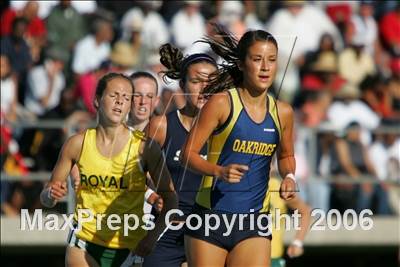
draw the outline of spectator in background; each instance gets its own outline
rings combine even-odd
[[[97,2],[96,0],[88,0],[82,1],[76,0],[72,0],[72,5],[79,13],[83,15],[86,14],[91,14],[95,13],[98,9]]]
[[[41,19],[45,19],[48,15],[50,12],[51,8],[57,5],[57,1],[37,1],[38,3],[39,8],[38,9],[38,15]],[[22,10],[29,0],[11,0],[10,3],[10,7],[15,10]]]
[[[1,92],[0,96],[1,98],[1,112],[6,120],[10,122],[14,122],[17,118],[17,83],[12,75],[12,70],[10,64],[9,59],[6,54],[1,54],[0,59],[0,70],[1,84],[0,88]]]
[[[337,58],[336,53],[328,48],[324,48],[319,51],[321,52],[313,54],[309,53],[308,61],[303,67],[303,75],[301,87],[302,90],[296,94],[295,105],[301,107],[304,117],[302,118],[304,123],[309,127],[317,127],[322,121],[326,120],[326,114],[330,104],[332,101],[332,95],[343,87],[346,81],[338,75]]]
[[[288,66],[285,77],[285,81],[282,86],[282,98],[287,101],[291,102],[294,94],[300,86],[299,67],[304,64],[304,57],[307,52],[317,50],[322,35],[328,33],[331,35],[336,42],[334,46],[338,48],[342,46],[342,41],[339,32],[334,24],[322,9],[315,6],[304,1],[284,1],[284,7],[274,13],[266,27],[271,33],[276,36],[280,45],[279,50],[280,58],[279,56],[278,73],[276,83],[280,83],[282,81],[286,66],[294,44],[295,38],[297,36],[295,47],[292,55],[290,64]]]
[[[395,10],[389,12],[383,16],[380,22],[379,26],[382,39],[384,45],[393,56],[400,57],[400,33],[399,35],[400,29],[400,5],[398,2]]]
[[[304,64],[301,68],[301,77],[303,77],[305,72],[307,72],[311,71],[311,67],[319,58],[322,53],[327,52],[334,52],[336,56],[335,43],[332,35],[328,33],[324,33],[321,37],[320,39],[318,48],[315,50],[310,51],[305,54],[304,63]]]
[[[130,28],[129,26],[130,31],[127,30],[126,34],[131,33],[125,37],[127,39],[121,39],[114,44],[113,51],[111,54],[111,60],[115,62],[115,60],[119,61],[129,68],[130,68],[129,73],[122,71],[129,76],[133,70],[144,69],[146,65],[151,50],[143,43],[141,34],[143,27],[143,17],[139,16],[132,17]],[[126,54],[126,59],[124,55],[122,54]]]
[[[112,51],[110,55],[110,59],[112,64],[113,73],[114,72],[122,73],[128,76],[129,75],[133,72],[133,67],[136,61],[136,59],[134,51],[129,43],[123,42],[118,42],[114,44]]]
[[[137,69],[143,69],[146,63],[147,57],[149,56],[150,50],[148,46],[144,43],[142,38],[143,22],[144,24],[143,18],[139,17],[135,17],[132,22],[132,26],[131,35],[129,41],[135,54],[135,61],[134,68]]]
[[[382,77],[377,75],[375,76],[368,76],[362,81],[360,85],[361,95],[361,99],[375,112],[382,118],[382,123],[400,123],[400,113],[396,113],[392,105],[392,99],[393,97],[389,87],[386,86],[384,82]]]
[[[348,26],[350,22],[353,11],[358,8],[358,1],[319,1],[315,4],[321,5],[324,9],[329,17],[333,21],[340,32],[342,38],[346,45],[348,38]]]
[[[378,127],[380,123],[380,117],[365,103],[359,99],[360,94],[359,89],[355,87],[350,84],[347,84],[337,92],[334,96],[335,100],[330,106],[327,112],[328,121],[334,130],[343,131],[347,125],[354,121],[355,121],[359,124],[365,129],[372,130]]]
[[[261,22],[257,13],[258,12],[257,8],[259,7],[260,3],[257,3],[261,1],[244,1],[244,10],[245,8],[244,21],[247,28],[247,29],[251,29],[256,30],[260,29],[260,30],[264,29],[264,24]],[[266,8],[268,7],[263,7]]]
[[[127,11],[122,18],[121,23],[121,27],[123,31],[123,38],[126,39],[130,36],[131,32],[131,28],[132,22],[136,16],[142,18],[143,22],[143,27],[141,33],[141,38],[144,45],[153,51],[158,51],[158,48],[163,44],[168,42],[170,38],[169,31],[167,25],[161,15],[156,11],[161,5],[161,1],[140,1],[140,7],[135,7]]]
[[[85,74],[98,68],[103,61],[108,59],[111,50],[110,43],[113,38],[113,34],[114,34],[112,26],[110,22],[102,19],[97,19],[93,25],[94,30],[94,34],[89,34],[77,42],[74,52],[74,56],[72,64],[72,68],[73,72],[79,75]]]
[[[373,75],[376,71],[373,57],[365,51],[365,38],[364,33],[356,33],[353,37],[351,46],[346,48],[340,52],[338,60],[339,65],[339,74],[345,79],[353,86],[358,87],[362,80],[368,75]]]
[[[40,58],[42,48],[43,48],[46,43],[47,37],[47,33],[46,26],[44,22],[38,15],[39,7],[39,3],[36,1],[27,1],[24,5],[22,9],[16,11],[12,9],[7,9],[4,13],[4,21],[2,18],[1,35],[9,35],[12,31],[12,22],[18,17],[26,19],[27,23],[27,27],[26,34],[24,37],[29,45],[32,58],[34,62],[38,62]]]
[[[202,38],[205,33],[205,21],[199,9],[202,1],[184,1],[185,5],[174,15],[172,19],[170,28],[171,32],[171,36],[174,40],[174,44],[182,50],[184,50],[191,46],[194,42]]]
[[[12,25],[12,31],[11,35],[1,38],[1,53],[5,54],[9,59],[13,70],[16,75],[16,79],[18,82],[18,98],[19,102],[23,104],[25,95],[27,79],[27,74],[32,64],[32,58],[30,53],[30,49],[27,43],[24,38],[26,31],[27,23],[26,19],[22,18],[14,18]]]
[[[244,21],[244,7],[241,1],[219,1],[217,5],[218,12],[217,19],[218,23],[223,25],[239,40],[246,31],[247,29],[246,25]]]
[[[67,56],[64,64],[68,66],[71,56],[77,41],[83,37],[86,31],[86,27],[84,19],[71,4],[71,0],[62,0],[59,4],[52,9],[46,21],[46,24],[48,32],[48,39],[49,49],[63,50],[67,52]]]
[[[46,57],[43,64],[35,67],[29,72],[28,77],[29,90],[26,96],[25,102],[27,109],[38,116],[42,115],[47,111],[55,107],[59,104],[61,93],[65,86],[65,78],[63,73],[64,65],[67,55],[67,51],[52,49],[46,50]]]
[[[395,154],[391,153],[399,150],[400,139],[398,135],[391,133],[379,133],[379,132],[375,134],[375,139],[369,149],[369,155],[376,171],[378,179],[382,182],[392,181],[396,181],[399,177],[396,177],[395,171],[394,173],[390,171],[390,161],[392,158],[396,159]],[[396,156],[399,158],[399,155]],[[398,172],[397,176],[399,176]]]
[[[302,87],[305,89],[318,90],[322,90],[326,89],[333,93],[339,91],[343,86],[346,82],[343,78],[338,75],[338,61],[336,53],[331,51],[327,51],[325,52],[321,52],[315,62],[310,66],[309,73],[304,76],[302,82]]]
[[[111,70],[111,62],[105,61],[101,63],[100,67],[93,71],[84,74],[79,76],[74,92],[74,96],[76,100],[82,101],[85,109],[93,116],[94,118],[96,114],[96,110],[93,104],[95,92],[97,86],[98,80]]]
[[[38,15],[39,7],[39,3],[36,1],[26,1],[26,2],[21,10],[15,10],[12,8],[6,9],[2,15],[1,25],[0,30],[1,28],[1,36],[6,36],[12,34],[12,24],[15,18],[20,17],[25,18],[27,22],[27,32],[26,30],[27,37],[36,37],[45,36],[47,32],[46,30],[46,26],[44,22]]]
[[[24,18],[26,18],[28,22],[26,39],[30,47],[31,53],[32,58],[35,63],[39,62],[41,56],[42,50],[46,44],[47,40],[47,31],[45,22],[38,16],[39,5],[37,1],[28,1],[23,9],[22,13]]]
[[[332,97],[331,93],[327,90],[320,90],[318,91],[313,91],[309,93],[307,98],[304,104],[301,108],[302,116],[302,124],[307,127],[317,127],[323,122],[327,120],[327,112],[332,101]]]
[[[366,175],[376,177],[376,173],[369,157],[367,148],[361,143],[361,126],[356,122],[351,122],[345,129],[343,136],[336,139],[334,147],[331,150],[331,174],[339,177],[351,179],[356,183],[343,183],[337,182],[332,185],[331,200],[331,208],[335,208],[343,212],[347,209],[355,209],[358,213],[365,209],[372,209],[372,204],[373,186],[370,182],[360,183],[361,179],[361,176]]]
[[[137,30],[140,30],[140,34],[142,32],[142,28],[144,21],[144,16],[142,10],[138,7],[135,6],[127,11],[126,11],[121,20],[120,29],[121,27],[121,39],[125,40],[129,40],[134,27],[140,23],[140,27],[136,27]]]
[[[373,18],[374,9],[373,5],[373,1],[364,1],[366,0],[360,2],[358,14],[354,14],[351,18],[351,22],[354,28],[354,33],[356,36],[360,35],[364,36],[363,40],[363,46],[365,47],[365,51],[370,55],[373,56],[377,45],[378,31],[378,27],[374,17]]]

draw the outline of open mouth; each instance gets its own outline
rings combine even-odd
[[[118,108],[113,108],[112,111],[116,113],[121,114],[122,112],[122,110]]]

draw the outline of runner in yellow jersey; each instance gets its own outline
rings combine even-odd
[[[69,245],[66,251],[66,266],[120,266],[125,260],[131,251],[140,256],[148,255],[153,247],[158,237],[165,227],[165,215],[168,210],[177,207],[177,199],[169,173],[165,165],[165,161],[159,146],[141,132],[129,130],[124,123],[131,106],[133,90],[132,81],[124,75],[115,73],[110,73],[101,78],[96,89],[96,95],[94,104],[98,112],[98,125],[94,128],[73,136],[66,141],[61,151],[50,181],[41,194],[41,202],[48,207],[52,207],[67,194],[66,180],[74,163],[78,166],[80,175],[80,185],[76,193],[75,221],[80,227],[71,231],[69,238]],[[144,172],[149,172],[164,201],[164,207],[152,230],[146,231],[142,226],[143,206],[146,176]],[[131,227],[127,232],[126,223]],[[135,218],[140,219],[138,223]]]
[[[278,208],[280,215],[287,213],[287,207],[297,211],[300,215],[299,225],[300,229],[296,233],[295,238],[288,247],[286,253],[291,258],[300,256],[304,253],[303,246],[303,242],[309,228],[311,217],[311,208],[300,198],[298,194],[292,199],[286,201],[281,198],[278,193],[280,185],[280,181],[276,178],[272,177],[269,181],[269,187],[271,191],[270,206],[270,212],[272,216],[272,235],[273,237],[271,243],[271,267],[282,267],[287,266],[284,257],[284,242],[283,237],[285,229],[285,224],[284,219],[275,217]],[[275,228],[279,224],[279,231]]]

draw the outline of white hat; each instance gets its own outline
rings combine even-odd
[[[132,48],[130,44],[121,41],[116,43],[115,43],[112,51],[110,57],[112,63],[122,66],[127,67],[131,67],[136,63],[137,59]]]
[[[141,32],[141,31],[143,27],[144,21],[143,16],[133,16],[131,22],[131,30],[135,32]]]
[[[223,1],[221,7],[221,14],[243,14],[243,9],[244,11],[243,4],[239,1]]]

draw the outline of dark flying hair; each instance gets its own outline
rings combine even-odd
[[[191,56],[184,57],[181,51],[177,48],[168,43],[161,46],[159,50],[160,57],[160,61],[167,69],[166,71],[162,71],[164,82],[167,77],[171,79],[178,80],[185,82],[188,68],[193,64],[202,62],[206,62],[211,64],[217,67],[216,61],[210,56],[204,53],[198,53],[190,55]]]
[[[216,34],[212,37],[206,37],[199,41],[209,44],[212,50],[219,56],[225,60],[225,63],[222,63],[218,75],[214,76],[204,90],[205,93],[217,93],[230,88],[239,86],[243,81],[243,74],[239,67],[239,62],[244,62],[246,56],[249,48],[252,45],[257,41],[267,41],[273,43],[278,48],[277,40],[268,32],[261,30],[254,30],[246,32],[238,42],[235,36],[227,30],[221,25],[213,23],[212,25]]]

